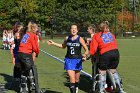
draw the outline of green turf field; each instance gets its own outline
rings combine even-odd
[[[140,39],[119,39],[118,42],[118,44],[121,56],[120,63],[118,69],[120,73],[123,80],[124,87],[126,92],[129,93],[140,93],[140,78],[139,80],[140,74],[140,69],[139,71],[140,65],[140,48],[139,50],[140,44]],[[68,87],[67,77],[66,73],[63,69],[63,64],[53,59],[45,54],[41,52],[35,63],[38,69],[39,81],[40,88],[44,90],[44,92],[49,93],[70,93]],[[18,87],[15,82],[12,81],[13,65],[11,61],[11,58],[9,50],[4,50],[0,49],[0,83],[4,83],[5,85],[5,87],[8,91],[5,93],[17,93],[17,87]],[[57,48],[54,46],[49,46],[45,43],[40,43],[40,48],[57,57],[63,60],[64,57],[66,52],[66,49],[61,49]],[[89,78],[82,75],[81,77],[80,88],[79,93],[87,93],[89,90],[89,86],[90,82]],[[89,73],[91,73],[91,63],[88,61],[87,61],[83,63],[83,70]],[[62,39],[54,39],[54,41],[60,42],[64,42],[63,41]],[[0,44],[1,46],[1,42]]]

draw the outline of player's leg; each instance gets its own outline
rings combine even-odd
[[[20,93],[29,93],[29,84],[28,80],[29,72],[30,71],[29,68],[28,68],[26,63],[25,62],[21,62],[22,71],[21,72],[21,80],[20,89]]]
[[[20,62],[18,58],[18,54],[14,53],[15,62],[13,74],[14,78],[18,80],[21,78],[21,67]]]
[[[4,51],[6,47],[6,38],[7,37],[3,36],[3,47]]]
[[[30,70],[33,64],[33,60],[32,62],[33,58],[32,60],[32,55],[23,53],[18,53],[18,58],[21,65],[21,90],[20,88],[21,91],[19,92],[23,93],[26,92],[24,93],[28,92],[27,93],[29,92],[29,87],[30,89],[29,83],[30,83],[28,79],[30,72]]]
[[[72,93],[76,93],[75,80],[75,71],[73,70],[67,70],[68,75],[70,80],[70,87],[69,85],[70,91]]]
[[[76,93],[78,93],[79,83],[80,76],[80,72],[81,71],[77,70],[75,72],[75,81]]]
[[[16,63],[13,70],[13,74],[15,81],[20,81],[21,75],[21,71],[20,67],[16,66],[18,65]]]
[[[15,57],[13,52],[13,48],[11,47],[10,46],[10,51],[12,58],[12,62],[15,66]]]
[[[29,89],[28,91],[27,80],[27,76],[26,76],[22,74],[21,77],[20,89],[20,93],[28,93]]]
[[[99,61],[97,67],[98,65],[99,77],[99,91],[102,93],[106,92],[105,91],[106,85],[106,72],[108,68],[109,58],[109,57],[108,53],[103,53],[105,54],[100,55]]]
[[[108,92],[112,92],[114,88],[115,90],[116,88],[116,84],[112,74],[108,69],[107,71],[106,82],[107,86],[105,90]]]
[[[34,76],[32,68],[31,68],[29,72],[29,74],[28,78],[30,82],[30,89],[31,91],[36,89],[35,88]]]
[[[10,38],[8,38],[8,43],[7,41],[8,49],[10,49],[10,41],[11,43]]]
[[[118,73],[116,69],[117,69],[119,62],[119,51],[117,50],[113,50],[111,54],[112,56],[112,62],[110,64],[110,70],[113,75],[113,77],[115,81],[116,85],[117,84],[119,88],[119,93],[126,93],[123,91],[123,87],[122,87],[120,75]]]
[[[65,71],[66,69],[70,79],[70,89],[71,93],[76,93],[76,86],[75,85],[77,84],[74,84],[79,82],[80,72],[81,68],[82,70],[82,59],[73,59],[65,58],[65,67],[64,65]]]
[[[6,36],[5,45],[5,49],[7,49],[8,45],[8,38]]]
[[[106,85],[106,70],[103,70],[99,69],[99,74],[100,72],[99,77],[99,91],[100,93],[104,93]]]
[[[114,77],[115,82],[118,86],[119,88],[119,92],[117,93],[127,93],[125,92],[124,91],[122,83],[122,79],[121,79],[119,74],[116,69],[110,69],[112,74],[113,74],[113,79]]]
[[[31,86],[35,86],[35,90],[36,93],[40,93],[40,91],[38,81],[38,75],[36,66],[32,66],[32,71],[30,71],[29,77],[34,77],[29,79],[31,79],[30,83],[31,81]],[[33,90],[34,88],[34,87],[32,88]],[[32,73],[31,74],[31,72],[32,72]]]
[[[90,84],[92,84],[91,88],[90,93],[95,92],[97,89],[98,83],[97,85],[99,73],[98,71],[97,62],[96,61],[92,63],[92,83]]]
[[[5,51],[6,45],[6,36],[3,36],[3,48]]]
[[[26,69],[25,71],[25,66],[23,62],[22,63],[23,59],[23,54],[21,53],[18,54],[19,63],[21,67],[21,72],[20,85],[20,93],[28,93],[27,79],[26,72],[25,73]]]

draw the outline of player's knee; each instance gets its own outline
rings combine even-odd
[[[115,69],[109,69],[113,75],[113,73],[117,73],[117,70]]]
[[[99,73],[99,74],[104,75],[106,74],[106,70],[98,69]]]
[[[107,70],[108,69],[106,64],[98,64],[98,68],[101,70]]]

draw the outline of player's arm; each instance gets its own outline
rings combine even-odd
[[[33,49],[33,52],[37,53],[36,54],[37,57],[40,51],[39,48],[38,39],[36,35],[32,35],[31,39],[30,37]]]
[[[40,32],[38,32],[37,35],[39,36],[39,40],[42,42],[44,42]]]
[[[66,44],[67,36],[66,38],[62,44],[57,43],[51,40],[48,40],[47,43],[49,45],[53,45],[60,48],[66,48]]]
[[[83,38],[81,36],[80,38],[80,42],[82,45],[85,51],[85,52],[83,55],[85,61],[87,57],[89,53],[89,52],[88,48]]]
[[[90,55],[92,56],[96,53],[98,46],[98,42],[96,40],[95,36],[93,36],[90,44]]]

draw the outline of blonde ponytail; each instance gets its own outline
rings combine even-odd
[[[32,32],[32,28],[33,28],[37,27],[38,29],[38,25],[36,23],[30,22],[28,24],[28,29],[26,30]]]
[[[102,31],[105,29],[103,28],[109,28],[109,22],[107,21],[102,22],[99,26],[99,30]]]

